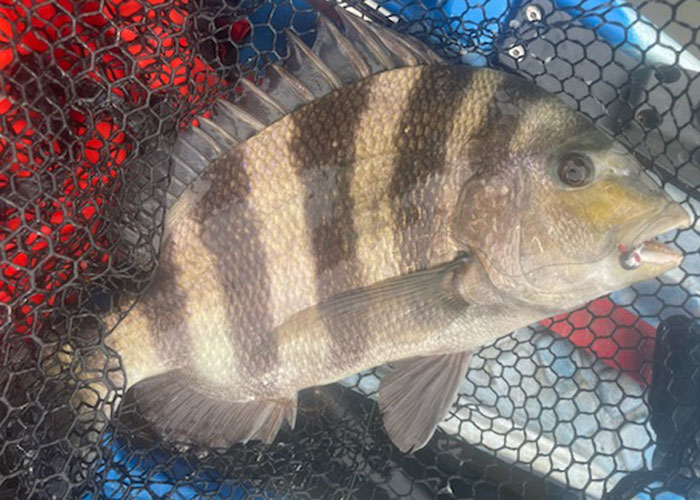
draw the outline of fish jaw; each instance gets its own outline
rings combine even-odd
[[[693,220],[689,213],[678,204],[674,202],[668,202],[658,211],[650,217],[644,217],[642,221],[623,228],[619,234],[620,261],[623,268],[632,271],[638,270],[655,273],[654,276],[661,274],[680,265],[683,259],[683,253],[655,239],[661,235],[671,231],[686,228],[693,224]]]

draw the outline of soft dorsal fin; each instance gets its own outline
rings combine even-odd
[[[174,145],[172,159],[171,184],[168,191],[168,206],[170,206],[205,168],[224,153],[301,106],[320,98],[334,90],[384,71],[403,67],[444,62],[439,56],[421,42],[398,34],[377,24],[365,21],[343,9],[336,9],[343,25],[342,29],[320,12],[316,37],[313,47],[309,47],[298,37],[289,31],[285,31],[288,42],[288,55],[283,62],[268,66],[258,87],[246,79],[241,80],[243,93],[234,103],[224,100],[217,101],[211,119],[199,119],[200,125],[182,133]]]

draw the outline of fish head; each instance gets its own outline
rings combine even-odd
[[[599,296],[660,275],[680,264],[683,254],[653,239],[668,231],[688,226],[693,221],[688,213],[645,173],[638,161],[618,142],[609,138],[558,99],[550,96],[540,100],[541,110],[520,118],[521,124],[515,127],[506,121],[513,118],[512,114],[502,113],[502,130],[507,131],[508,148],[492,147],[480,160],[480,168],[473,168],[474,173],[462,188],[452,229],[458,243],[467,247],[481,263],[491,283],[514,302],[523,303],[553,313],[571,310]]]

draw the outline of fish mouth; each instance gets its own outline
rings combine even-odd
[[[678,203],[670,202],[650,217],[642,217],[642,223],[634,224],[622,231],[619,248],[621,253],[620,259],[622,266],[628,269],[633,269],[645,264],[671,268],[679,266],[683,259],[683,253],[656,239],[660,236],[671,231],[689,227],[693,222],[692,218]]]

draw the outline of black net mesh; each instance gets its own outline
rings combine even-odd
[[[676,232],[671,241],[687,254],[681,268],[663,277],[598,300],[583,309],[517,332],[484,348],[474,359],[456,405],[429,445],[415,454],[401,454],[386,437],[375,401],[381,367],[334,385],[302,392],[296,430],[283,432],[274,445],[243,444],[226,451],[198,449],[160,441],[125,398],[119,422],[104,417],[123,390],[118,356],[102,343],[109,330],[99,320],[106,310],[126,310],[148,281],[156,265],[168,189],[171,148],[177,136],[222,95],[235,99],[240,79],[285,55],[284,27],[313,43],[317,12],[328,9],[324,2],[295,0],[0,0],[0,360],[0,498],[479,498],[667,498],[672,492],[685,498],[700,498],[700,255],[697,229]],[[590,0],[485,1],[395,0],[383,3],[353,1],[342,4],[398,31],[417,36],[449,60],[494,67],[520,74],[560,97],[629,146],[667,191],[698,216],[700,173],[700,5],[696,0],[628,3]],[[74,408],[70,395],[97,380],[110,390],[91,408]],[[86,377],[80,359],[103,351],[104,368]]]

